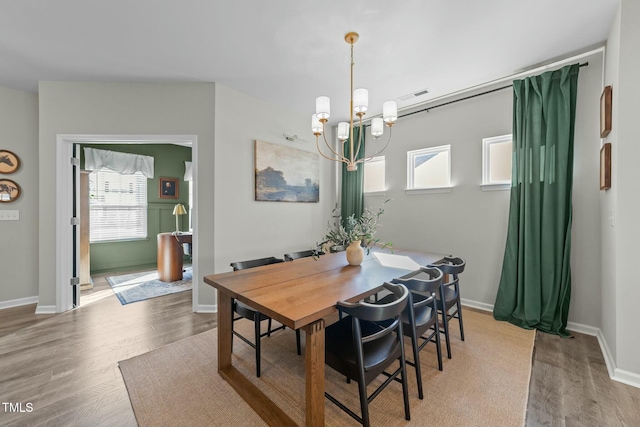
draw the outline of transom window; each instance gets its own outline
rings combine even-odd
[[[381,192],[386,191],[385,184],[385,156],[378,156],[364,163],[364,193]]]
[[[482,184],[485,185],[511,184],[512,166],[512,134],[488,138],[483,138],[483,171]]]
[[[407,152],[407,189],[426,189],[447,188],[451,186],[451,171],[450,144],[441,146],[421,149]]]
[[[118,240],[141,239],[147,237],[147,178],[140,172],[125,175],[108,169],[102,169],[89,173],[90,209],[90,242],[113,241]]]

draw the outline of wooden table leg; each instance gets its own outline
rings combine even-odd
[[[231,345],[232,335],[231,331],[232,313],[232,298],[218,290],[218,311],[217,315],[218,329],[218,372],[231,367]]]
[[[325,422],[324,413],[325,390],[324,383],[325,347],[325,329],[324,320],[320,320],[304,328],[306,333],[305,350],[305,365],[306,379],[305,390],[306,404],[305,413],[306,419],[305,426],[324,426]]]

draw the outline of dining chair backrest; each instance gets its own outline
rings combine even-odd
[[[414,319],[413,313],[409,313],[411,306],[414,310],[431,304],[435,309],[435,296],[443,282],[444,273],[439,269],[434,267],[421,267],[419,272],[413,272],[401,277],[394,279],[392,283],[402,284],[408,288],[411,293],[408,299],[409,300],[406,311],[409,319]],[[420,325],[413,325],[414,327]]]
[[[458,275],[462,273],[465,269],[466,263],[462,258],[456,257],[451,257],[445,256],[442,261],[429,265],[429,267],[435,267],[441,270],[444,274],[448,274],[453,275],[454,280],[458,279]]]
[[[267,258],[256,259],[236,262],[232,262],[230,265],[233,269],[233,271],[241,270],[251,268],[267,265],[284,262],[284,260],[279,258],[271,257],[265,257]]]
[[[406,306],[409,293],[408,289],[403,284],[394,284],[386,282],[382,286],[395,296],[395,300],[385,304],[373,304],[362,301],[354,303],[343,301],[338,301],[337,306],[338,310],[355,318],[373,322],[379,322],[398,317]]]
[[[439,290],[441,284],[444,276],[443,271],[435,267],[421,267],[419,271],[413,272],[395,279],[391,283],[400,283],[406,286],[410,291],[430,295]]]
[[[284,260],[287,261],[294,261],[292,260],[303,258],[324,255],[324,252],[323,252],[319,250],[311,249],[312,250],[308,250],[288,253],[284,255]]]

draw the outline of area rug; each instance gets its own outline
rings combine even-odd
[[[139,272],[129,274],[107,277],[106,279],[115,294],[123,305],[165,295],[191,290],[192,286],[192,267],[187,267],[183,273],[183,279],[179,281],[169,282],[164,282],[159,280],[157,271]]]
[[[465,310],[465,342],[460,341],[457,328],[453,328],[452,359],[447,359],[444,347],[444,371],[438,371],[434,345],[428,345],[421,353],[425,399],[418,400],[414,368],[408,367],[411,421],[404,420],[401,385],[393,382],[370,405],[371,424],[390,426],[520,426],[524,424],[535,332],[521,329],[508,323],[495,321],[489,313]],[[139,426],[259,426],[265,424],[240,396],[217,373],[217,328],[119,363],[136,418]],[[287,329],[262,340],[262,374],[260,378],[255,377],[255,354],[252,348],[238,340],[234,342],[233,365],[262,390],[299,425],[304,425],[304,356],[297,356],[294,331]],[[359,413],[357,383],[347,384],[342,376],[327,366],[325,373],[326,390]],[[325,420],[327,426],[359,425],[356,421],[325,399]],[[251,334],[252,322],[239,321],[236,329]],[[369,388],[369,393],[373,392],[373,383]]]

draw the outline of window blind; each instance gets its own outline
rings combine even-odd
[[[125,175],[108,169],[102,169],[89,174],[90,200],[90,242],[110,241],[147,238],[147,178],[140,172]]]

